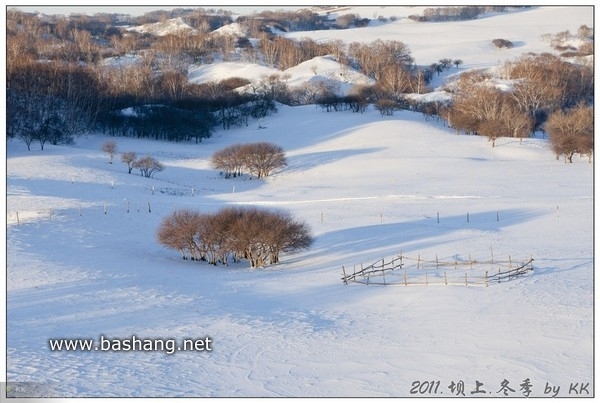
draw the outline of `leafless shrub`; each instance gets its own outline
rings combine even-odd
[[[492,44],[497,48],[511,48],[514,46],[512,42],[508,40],[502,39],[494,39],[493,41],[492,39]]]

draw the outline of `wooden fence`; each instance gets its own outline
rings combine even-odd
[[[342,266],[342,280],[344,284],[353,283],[358,283],[370,285],[386,285],[397,286],[420,285],[484,285],[497,284],[515,279],[533,271],[533,257],[515,264],[510,257],[507,261],[497,261],[493,260],[483,261],[469,259],[465,261],[440,261],[436,255],[436,260],[424,260],[419,256],[415,259],[401,254],[387,260],[383,258],[367,266],[353,267],[352,272]]]

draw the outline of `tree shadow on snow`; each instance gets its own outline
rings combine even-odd
[[[342,159],[358,155],[379,152],[385,149],[381,147],[371,147],[373,148],[350,149],[343,149],[330,151],[312,152],[295,155],[287,157],[288,164],[285,170],[287,172],[305,171],[318,166],[324,166]]]
[[[438,224],[436,215],[414,220],[387,224],[377,224],[334,231],[322,234],[316,237],[314,245],[309,252],[285,261],[290,262],[313,259],[327,255],[348,257],[348,263],[370,262],[379,259],[392,256],[404,252],[415,252],[440,245],[448,241],[447,235],[457,231],[463,231],[498,232],[507,227],[527,222],[543,214],[543,212],[525,209],[505,209],[473,213],[469,214],[467,223],[467,215],[459,215],[440,217]]]

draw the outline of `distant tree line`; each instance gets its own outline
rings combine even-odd
[[[308,224],[295,220],[289,212],[264,210],[254,207],[226,207],[215,213],[203,213],[187,209],[175,211],[163,219],[157,231],[156,236],[159,243],[167,248],[179,251],[184,259],[208,262],[213,265],[221,264],[226,265],[231,261],[238,262],[246,258],[252,267],[259,267],[279,263],[281,253],[290,253],[309,248],[313,241]]]
[[[444,7],[430,7],[425,9],[422,15],[410,15],[408,18],[415,21],[422,22],[460,21],[476,19],[482,14],[488,12],[503,12],[507,11],[508,6],[459,6],[455,7],[449,6]],[[514,7],[529,7],[527,6],[511,6]]]
[[[529,54],[501,66],[501,78],[514,81],[512,88],[501,90],[489,84],[491,78],[480,72],[464,73],[454,86],[447,88],[453,99],[448,105],[417,105],[406,100],[406,93],[428,93],[433,76],[462,63],[459,59],[445,58],[428,66],[417,66],[406,43],[393,40],[376,40],[369,43],[333,41],[321,43],[309,39],[293,40],[273,34],[270,30],[278,19],[282,30],[305,29],[320,26],[323,16],[310,12],[273,12],[241,19],[240,24],[256,34],[254,43],[247,38],[213,34],[211,30],[231,21],[231,15],[221,10],[183,9],[146,15],[144,21],[152,22],[180,16],[199,31],[195,34],[155,36],[124,30],[122,25],[143,22],[118,14],[81,15],[44,17],[9,9],[7,13],[6,65],[7,77],[7,137],[20,139],[29,147],[35,142],[45,145],[71,142],[77,134],[93,129],[114,135],[181,141],[201,141],[218,128],[227,129],[248,124],[250,119],[259,119],[277,111],[276,103],[291,105],[315,104],[327,111],[349,110],[362,113],[370,103],[384,116],[393,114],[395,110],[407,108],[442,118],[458,131],[488,136],[493,146],[498,137],[526,137],[536,130],[543,130],[552,113],[568,111],[576,106],[593,104],[593,67],[584,57],[593,53],[593,29],[582,25],[576,36],[586,42],[577,49],[571,49],[567,41],[573,36],[567,31],[543,37],[565,57]],[[283,70],[318,56],[334,57],[345,68],[356,69],[374,80],[375,84],[358,86],[349,94],[341,95],[336,77],[328,77],[318,83],[308,83],[292,89],[288,87],[286,74],[274,74],[256,83],[234,77],[219,82],[191,83],[186,74],[191,63],[209,63],[218,58],[261,62]],[[476,12],[499,11],[503,8],[443,7],[427,11],[426,15],[469,16]],[[356,27],[356,16],[339,17],[340,23],[352,21]],[[116,67],[106,61],[117,60]],[[494,40],[503,47],[504,40]]]

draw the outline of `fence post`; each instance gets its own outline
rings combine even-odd
[[[440,268],[439,267],[438,256],[436,253],[436,269]]]
[[[445,285],[448,285],[447,276],[447,272],[445,271],[444,273]]]
[[[486,271],[485,274],[485,285],[487,288],[489,284],[488,281],[488,271]]]
[[[425,275],[425,283],[427,287],[428,284],[428,274],[426,270]]]
[[[404,271],[404,282],[405,286],[407,286],[407,282],[406,269]]]
[[[437,223],[439,223],[439,212],[437,212]]]
[[[20,224],[19,215],[18,211],[16,213],[17,223],[18,227]]]
[[[417,265],[417,269],[419,269],[420,263],[420,253],[418,256]]]
[[[465,285],[467,286],[468,285],[467,272],[465,272]]]
[[[343,280],[344,284],[347,284],[347,278],[344,266],[342,264],[343,274]]]
[[[469,217],[469,212],[467,212],[467,223],[469,223],[470,222]]]

